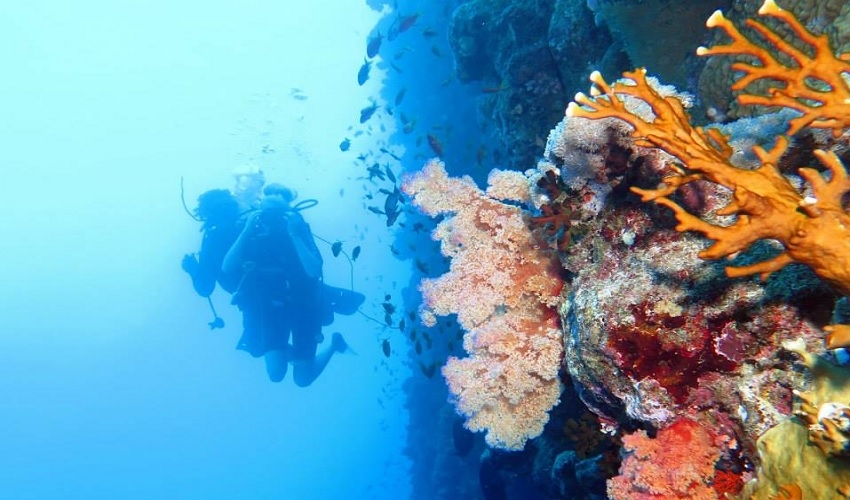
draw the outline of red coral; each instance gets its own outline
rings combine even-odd
[[[718,440],[716,436],[692,420],[680,419],[667,428],[659,431],[655,439],[649,438],[644,430],[623,437],[625,456],[620,468],[620,475],[608,481],[608,498],[620,500],[668,500],[672,499],[715,500],[719,497],[712,486],[716,476],[715,463],[720,457],[721,451],[717,445]]]

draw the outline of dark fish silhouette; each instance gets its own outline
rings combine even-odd
[[[352,251],[351,257],[352,261],[356,261],[360,254],[361,248],[360,246],[355,246],[353,250]]]
[[[344,152],[349,150],[350,148],[351,143],[349,139],[345,138],[340,144],[339,146],[340,150]]]
[[[406,323],[405,324],[405,319],[402,318],[399,323],[398,326],[399,330],[404,331]]]
[[[379,32],[377,35],[369,39],[367,46],[367,57],[372,58],[376,56],[379,52],[383,37]]]
[[[390,343],[388,339],[384,339],[382,342],[382,351],[385,356],[385,357],[389,357],[391,353],[391,348]]]
[[[437,363],[433,362],[426,366],[421,360],[419,362],[420,369],[424,375],[428,378],[432,378],[436,371]]]
[[[374,213],[380,215],[385,215],[385,213],[378,208],[373,206],[369,206],[368,209],[369,210]]]
[[[385,200],[384,211],[387,215],[394,214],[398,212],[398,204],[400,200],[400,193],[397,187],[396,189],[388,194]]]
[[[402,33],[410,29],[416,22],[420,15],[419,12],[415,14],[409,15],[399,19],[398,24],[398,33]]]
[[[360,116],[360,123],[362,124],[369,120],[374,114],[378,110],[378,106],[376,102],[373,102],[371,105],[361,109]]]
[[[460,457],[466,457],[472,449],[474,445],[474,434],[464,427],[464,420],[458,417],[453,424],[452,433],[454,448]]]
[[[388,326],[392,326],[392,319],[390,314],[385,314],[385,317],[384,317],[386,325]]]
[[[331,249],[333,256],[336,257],[339,255],[342,249],[342,243],[341,241],[337,241],[332,244]]]
[[[437,137],[431,134],[427,134],[427,138],[429,145],[433,151],[436,155],[442,157],[444,152],[442,144]]]
[[[396,183],[396,178],[389,166],[389,164],[385,165],[385,172],[387,177],[391,182]]]
[[[367,171],[369,174],[368,180],[372,180],[374,177],[378,177],[381,181],[385,180],[385,175],[378,162],[376,162],[368,168]]]
[[[406,92],[406,87],[398,91],[394,101],[395,105],[398,106],[403,100],[405,96]]]
[[[296,100],[301,100],[301,101],[309,99],[308,98],[308,97],[302,90],[298,88],[292,87],[290,90],[290,97],[291,97]]]
[[[364,62],[360,69],[358,73],[358,84],[361,86],[365,84],[368,80],[371,67],[371,62],[365,59],[364,58]]]
[[[385,302],[381,304],[386,314],[393,314],[396,310],[395,306],[391,303],[389,302]]]

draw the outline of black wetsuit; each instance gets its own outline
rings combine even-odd
[[[244,332],[236,347],[258,357],[270,351],[289,349],[290,334],[292,338],[290,360],[313,359],[321,337],[322,319],[322,292],[321,257],[308,226],[299,213],[292,211],[266,210],[258,217],[256,227],[245,229],[253,232],[245,243],[243,258],[245,271],[233,300],[242,312]],[[312,259],[312,265],[304,262]]]

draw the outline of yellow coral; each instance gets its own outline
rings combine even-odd
[[[678,221],[677,231],[698,231],[715,242],[698,255],[706,260],[731,257],[762,239],[778,240],[785,250],[774,258],[748,266],[725,268],[730,277],[759,274],[762,278],[792,262],[804,263],[844,294],[850,294],[850,217],[843,208],[842,198],[850,189],[850,179],[839,159],[832,152],[816,151],[815,155],[829,171],[828,177],[811,168],[800,168],[799,173],[811,186],[812,196],[804,196],[779,171],[777,164],[788,144],[788,137],[779,137],[771,149],[753,148],[762,166],[754,170],[737,169],[730,161],[732,150],[725,136],[716,129],[691,126],[688,114],[679,100],[661,95],[649,84],[643,68],[623,75],[631,82],[622,81],[609,85],[597,71],[591,75],[593,99],[579,93],[567,109],[567,115],[595,119],[611,117],[623,120],[634,128],[632,134],[637,145],[662,149],[680,160],[685,167],[672,167],[673,172],[658,189],[632,189],[646,201],[654,201],[673,210]],[[756,80],[768,79],[781,83],[764,95],[740,94],[740,103],[788,107],[799,111],[802,115],[792,120],[788,135],[794,134],[806,126],[832,129],[837,136],[850,124],[850,89],[844,75],[850,73],[850,54],[834,57],[825,36],[813,36],[790,14],[767,0],[759,11],[760,15],[775,17],[786,23],[808,49],[802,50],[783,40],[768,28],[755,21],[747,22],[781,54],[782,61],[744,36],[717,11],[706,24],[724,29],[733,42],[697,52],[702,55],[745,54],[754,57],[754,62],[736,64],[734,68],[745,75],[734,85],[737,90]],[[669,197],[680,187],[696,180],[706,180],[725,186],[732,191],[732,200],[717,214],[738,216],[734,224],[724,227],[711,224],[686,211]],[[647,103],[655,117],[649,121],[628,110],[621,96],[628,96]],[[830,328],[829,347],[850,346],[850,327],[837,325]]]

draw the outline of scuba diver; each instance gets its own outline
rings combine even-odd
[[[353,314],[366,298],[362,294],[325,285],[322,272],[323,262],[309,226],[299,212],[315,204],[315,200],[306,200],[292,207],[297,194],[280,184],[269,184],[264,190],[259,209],[249,214],[240,233],[222,261],[220,282],[229,284],[236,283],[232,303],[238,306],[243,315],[243,333],[236,348],[257,357],[264,356],[268,376],[273,383],[283,381],[289,364],[293,363],[293,379],[298,386],[308,387],[323,371],[335,353],[348,351],[348,346],[341,333],[335,332],[329,345],[319,351],[318,344],[323,340],[322,327],[332,323],[334,313]]]
[[[207,299],[215,319],[209,325],[211,329],[224,327],[224,322],[217,314],[212,302],[211,295],[215,289],[217,282],[227,293],[232,293],[239,282],[227,282],[221,271],[221,265],[229,249],[240,233],[244,223],[238,202],[231,192],[225,189],[214,189],[205,192],[198,197],[198,206],[194,212],[194,217],[203,222],[202,228],[203,236],[200,250],[197,254],[185,254],[180,266],[191,277],[194,290],[198,295]]]
[[[226,254],[242,230],[245,214],[259,207],[259,198],[266,179],[261,169],[249,165],[239,167],[233,171],[235,185],[233,191],[222,189],[215,189],[204,192],[199,196],[197,208],[188,214],[196,220],[202,222],[203,239],[198,254],[185,254],[181,267],[192,278],[193,286],[197,294],[208,299],[214,290],[217,281],[227,293],[233,293],[238,283],[222,281],[221,265]],[[216,322],[221,321],[216,314]]]

